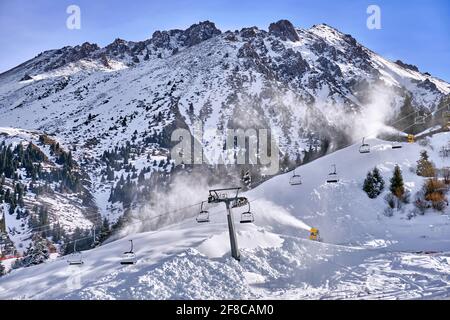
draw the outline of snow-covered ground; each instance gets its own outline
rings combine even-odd
[[[416,144],[404,144],[402,149],[393,150],[388,142],[376,139],[368,140],[373,152],[361,155],[356,144],[298,168],[296,173],[302,175],[303,185],[289,186],[290,173],[275,177],[246,194],[255,213],[255,224],[238,224],[240,211],[234,211],[242,262],[230,258],[225,209],[220,207],[211,208],[211,224],[197,224],[193,218],[150,232],[129,235],[124,238],[83,253],[85,263],[81,266],[68,266],[65,256],[40,265],[13,271],[0,279],[0,299],[163,299],[226,298],[327,299],[393,299],[442,298],[450,296],[450,208],[441,214],[428,210],[425,215],[407,219],[407,215],[413,205],[406,206],[403,212],[394,212],[394,217],[387,217],[382,214],[386,204],[383,198],[387,191],[374,200],[369,199],[361,189],[367,171],[378,165],[388,187],[395,163],[401,166],[405,183],[412,195],[421,188],[423,180],[412,171],[421,150],[426,149],[437,167],[449,166],[449,161],[439,157],[439,148],[450,141],[450,132],[434,135],[426,147]],[[132,266],[120,266],[121,253],[128,250],[129,239],[134,240],[138,263]],[[341,181],[336,184],[326,184],[325,179],[332,164],[336,164]],[[324,240],[320,243],[307,240],[309,227],[318,227]]]

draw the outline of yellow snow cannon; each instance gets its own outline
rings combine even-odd
[[[310,230],[310,234],[309,239],[315,241],[321,241],[320,235],[319,234],[319,230],[316,228],[311,228]]]
[[[414,143],[414,137],[415,139],[414,135],[410,134],[408,134],[407,139],[408,143]]]

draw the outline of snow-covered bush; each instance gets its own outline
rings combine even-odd
[[[415,217],[419,214],[421,214],[419,210],[420,209],[414,208],[412,210],[407,213],[406,218],[409,220]]]
[[[445,195],[445,193],[447,190],[445,183],[435,178],[431,179],[428,179],[423,187],[422,193],[424,194],[424,200],[431,202],[431,206],[438,211],[443,211],[448,205],[448,200]]]
[[[387,207],[383,212],[384,215],[388,217],[392,217],[393,216],[393,212],[394,212],[393,208],[389,207]]]
[[[392,193],[388,193],[384,198],[388,205],[388,208],[394,210],[392,209],[402,210],[404,205],[409,203],[410,201],[410,192],[407,190],[405,190],[402,196],[398,197]]]
[[[431,139],[427,137],[426,138],[418,140],[418,144],[423,147],[428,147],[432,148],[431,141]]]
[[[415,196],[414,200],[415,212],[420,215],[424,215],[427,208],[429,208],[429,202],[425,200],[425,198],[423,190],[422,190],[418,192],[417,192]]]
[[[449,185],[450,183],[450,167],[446,167],[441,170],[441,174],[443,179],[444,184]]]
[[[390,194],[387,194],[384,198],[387,203],[389,207],[389,208],[394,209],[396,206],[397,200],[396,202],[396,198],[392,193],[388,193]]]

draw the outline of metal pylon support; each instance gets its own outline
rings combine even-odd
[[[244,197],[238,197],[238,193],[241,188],[237,188],[215,189],[209,191],[208,203],[220,203],[224,202],[226,206],[227,210],[227,217],[229,232],[231,250],[231,254],[234,259],[240,261],[240,254],[235,229],[233,216],[232,212],[232,208],[238,206],[245,205],[248,200]],[[226,193],[231,191],[233,192],[234,196],[230,196]]]

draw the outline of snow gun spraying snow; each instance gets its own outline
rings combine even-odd
[[[316,228],[311,228],[310,230],[310,234],[309,239],[315,241],[322,241],[321,236],[320,238],[319,230]]]

